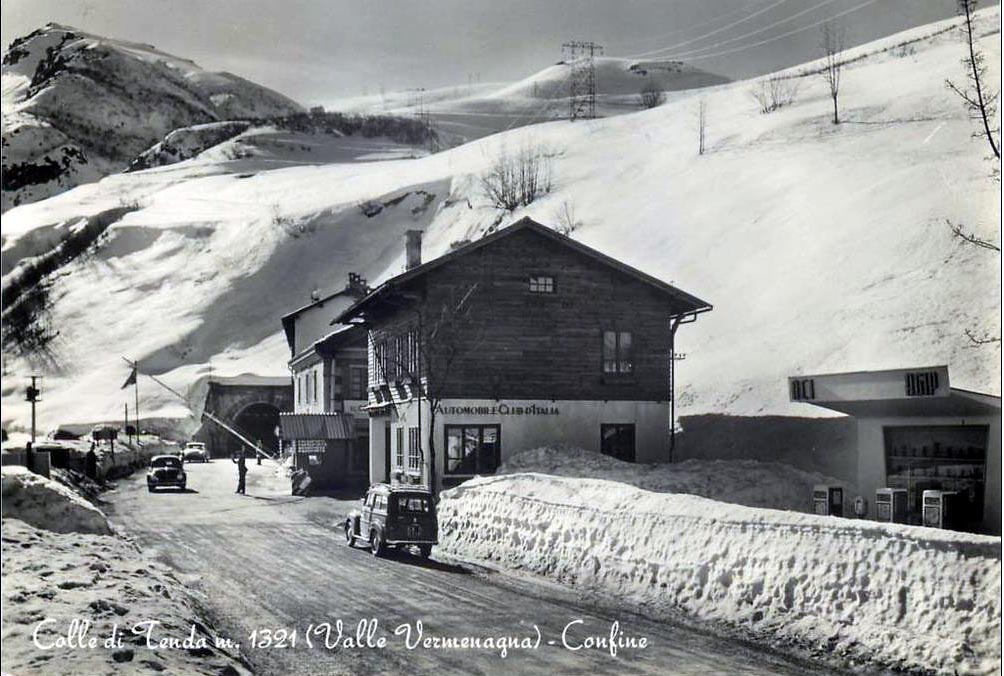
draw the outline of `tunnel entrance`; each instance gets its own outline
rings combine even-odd
[[[236,416],[231,424],[241,434],[255,443],[261,443],[263,449],[271,455],[277,455],[279,448],[278,439],[276,435],[276,429],[279,423],[279,409],[267,403],[255,403],[246,407]],[[228,455],[237,454],[243,445],[240,440],[232,435],[228,435]]]

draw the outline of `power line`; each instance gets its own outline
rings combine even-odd
[[[838,0],[823,0],[823,1],[786,17],[759,29],[709,45],[684,51],[665,58],[680,60],[687,59],[704,51],[711,50],[737,42],[769,31],[777,27],[790,22],[800,17],[813,12],[825,6],[837,1]]]
[[[612,44],[626,44],[635,45],[639,43],[653,42],[657,40],[662,40],[668,37],[691,31],[706,26],[714,24],[722,20],[745,12],[748,8],[744,6],[714,17],[710,19],[665,33],[659,35],[631,40],[624,40],[616,41]]]
[[[775,0],[774,2],[746,16],[727,25],[691,39],[665,47],[640,54],[624,57],[625,58],[641,58],[682,47],[729,30],[734,27],[759,16],[790,0]]]
[[[687,60],[697,60],[717,57],[740,52],[753,48],[772,43],[790,36],[812,29],[861,9],[867,6],[874,4],[880,0],[867,0],[849,9],[825,18],[803,27],[791,30],[776,36],[750,44],[714,53],[690,57]]]

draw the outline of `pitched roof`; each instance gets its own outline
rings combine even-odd
[[[388,292],[452,261],[504,238],[526,230],[538,234],[622,272],[673,298],[684,308],[678,315],[685,315],[712,310],[712,305],[661,280],[641,271],[541,224],[525,216],[515,223],[387,280],[331,321],[332,325],[347,322],[358,314],[367,305]]]

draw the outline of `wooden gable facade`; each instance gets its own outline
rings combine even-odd
[[[419,321],[462,306],[466,331],[459,334],[463,342],[441,394],[445,397],[494,400],[507,399],[665,401],[669,396],[670,360],[674,322],[711,309],[710,304],[625,265],[526,218],[520,222],[387,281],[335,320],[365,322],[370,334],[370,390],[396,379],[377,363],[382,353],[399,351]]]

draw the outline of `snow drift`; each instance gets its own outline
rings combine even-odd
[[[67,487],[61,484],[36,474],[21,466],[3,466],[2,471],[2,517],[15,518],[37,527],[59,533],[71,533],[110,534],[111,530],[103,512]]]
[[[3,519],[4,554],[2,564],[3,590],[3,670],[13,674],[85,674],[89,676],[114,676],[124,674],[180,674],[206,676],[250,676],[248,665],[233,649],[217,646],[216,633],[205,621],[191,592],[160,564],[143,557],[130,543],[117,537],[85,534],[60,534],[37,529],[17,519]],[[67,632],[73,620],[89,623],[87,638],[98,637],[99,643],[93,650],[66,643]],[[160,622],[152,632],[153,648],[148,646],[145,634],[132,634],[132,627],[153,620]],[[192,637],[191,647],[156,648],[156,641],[166,638],[181,640]],[[123,645],[107,647],[103,644],[115,627]],[[43,651],[36,647],[32,638],[37,626],[39,643],[50,647]],[[55,644],[61,635],[64,645]]]
[[[903,669],[933,670],[938,673],[994,674],[999,670],[1001,650],[1001,539],[985,536],[728,505],[694,496],[658,494],[610,481],[520,474],[472,480],[442,494],[440,505],[440,551],[462,559],[522,570],[597,594],[625,601],[647,613],[666,616],[679,612],[778,644],[793,644],[821,655],[840,654],[841,659]]]
[[[629,484],[653,492],[692,494],[715,500],[754,507],[811,512],[811,491],[815,484],[845,485],[841,481],[817,472],[807,472],[782,463],[747,460],[689,460],[672,464],[652,464],[630,463],[587,450],[566,447],[550,448],[546,447],[521,452],[509,458],[498,470],[499,475],[531,472],[568,477],[603,479]]]

